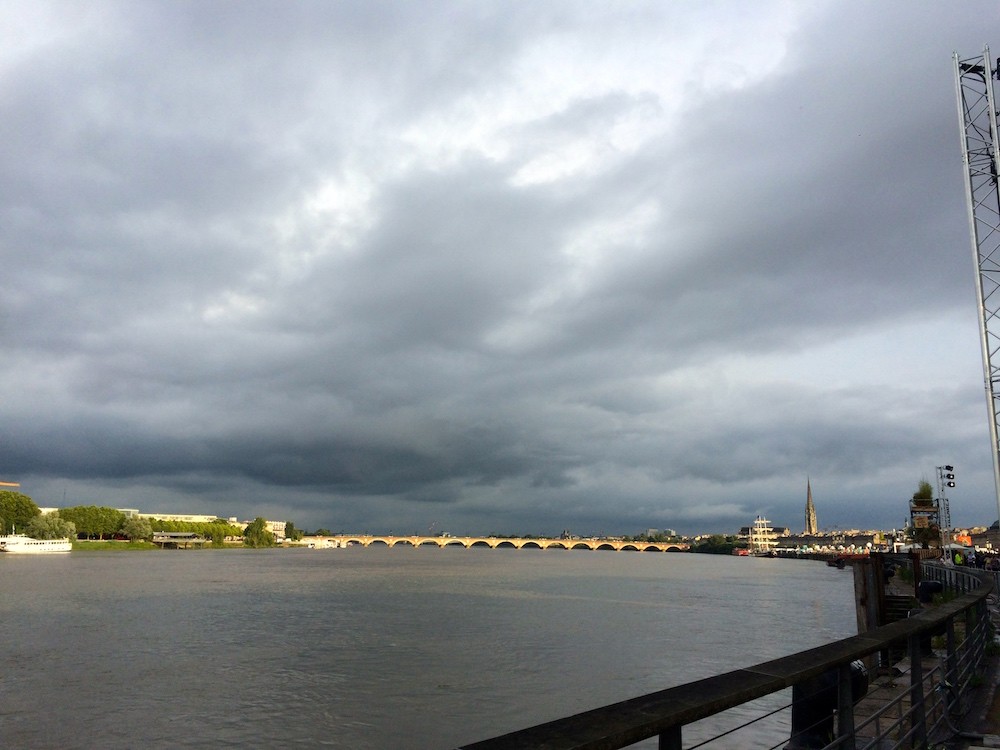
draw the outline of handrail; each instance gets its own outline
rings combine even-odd
[[[988,625],[984,602],[994,587],[993,576],[968,570],[924,563],[920,566],[925,577],[940,580],[950,589],[967,592],[944,604],[860,635],[850,637],[784,657],[648,694],[486,740],[462,746],[459,750],[525,750],[532,747],[550,750],[617,750],[658,735],[661,750],[682,750],[682,726],[798,684],[839,667],[843,679],[850,679],[843,671],[854,661],[888,649],[903,642],[910,644],[910,658],[919,660],[919,640],[952,625],[959,615],[980,612],[978,623]],[[853,735],[853,727],[841,728],[841,733]],[[980,649],[984,648],[985,640],[979,639]],[[919,664],[914,664],[915,672],[919,673]]]

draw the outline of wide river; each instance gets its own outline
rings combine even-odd
[[[444,749],[798,651],[856,633],[851,574],[815,562],[684,554],[595,551],[355,547],[337,550],[85,552],[39,557],[0,555],[0,618],[3,647],[0,657],[0,745],[11,748],[204,748],[299,747]],[[709,747],[749,747],[747,734]],[[761,747],[781,742],[759,729]]]

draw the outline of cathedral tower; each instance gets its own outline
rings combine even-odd
[[[805,511],[805,529],[804,533],[807,535],[816,535],[818,531],[816,511],[813,501],[810,481],[807,477],[807,499]]]

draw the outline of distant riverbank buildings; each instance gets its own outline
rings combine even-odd
[[[217,515],[207,514],[144,513],[132,508],[116,508],[127,518],[134,517],[151,520],[172,521],[190,523],[211,523],[221,519],[232,525],[247,527],[252,521],[241,521],[236,517],[223,518]],[[286,538],[286,521],[273,521],[265,520],[266,527],[278,540]],[[43,514],[58,512],[59,508],[51,508],[47,507],[38,509]]]
[[[807,485],[803,533],[795,534],[787,527],[767,525],[768,539],[767,546],[776,548],[821,551],[865,551],[891,549],[894,542],[906,542],[902,530],[881,530],[839,529],[823,532],[818,529],[817,513],[811,486],[811,480],[807,477]],[[954,528],[948,530],[951,539],[981,550],[1000,550],[1000,524],[996,523],[992,527]],[[913,500],[910,504],[910,525],[917,527],[928,524],[926,517],[931,513],[937,513],[936,501]],[[759,538],[762,517],[758,517],[758,521],[739,530],[738,538],[752,548],[761,548],[761,543],[755,543],[755,533]],[[916,517],[923,519],[923,523],[915,521]]]
[[[893,542],[892,535],[879,530],[835,530],[831,532],[821,532],[818,527],[817,513],[811,487],[811,480],[807,477],[807,487],[804,520],[804,528],[802,534],[794,534],[788,527],[776,526],[769,526],[768,530],[772,540],[768,545],[778,548],[822,551],[845,550],[861,550],[884,549]],[[754,544],[755,528],[760,526],[759,518],[754,525],[741,528],[738,537],[752,548],[757,548],[759,544]],[[755,533],[759,536],[759,530]]]
[[[188,522],[193,523],[211,523],[221,518],[220,516],[211,515],[187,514],[142,513],[134,509],[118,509],[127,515],[134,515],[138,517],[152,520]],[[271,532],[278,539],[284,539],[286,535],[286,528],[287,522],[265,520],[267,530]],[[232,525],[247,527],[252,521],[241,521],[236,517],[222,519]]]

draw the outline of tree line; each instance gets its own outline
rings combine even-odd
[[[62,508],[55,512],[43,515],[38,507],[29,496],[13,491],[0,491],[0,530],[1,534],[22,533],[37,539],[72,538],[98,540],[124,538],[134,541],[151,539],[155,532],[182,532],[199,534],[212,541],[215,546],[222,546],[227,538],[243,538],[245,546],[267,547],[276,544],[275,536],[268,528],[265,519],[258,517],[245,528],[222,519],[206,522],[193,522],[132,517],[114,508],[93,505]],[[303,533],[290,522],[286,522],[286,536],[293,539],[301,539]]]

